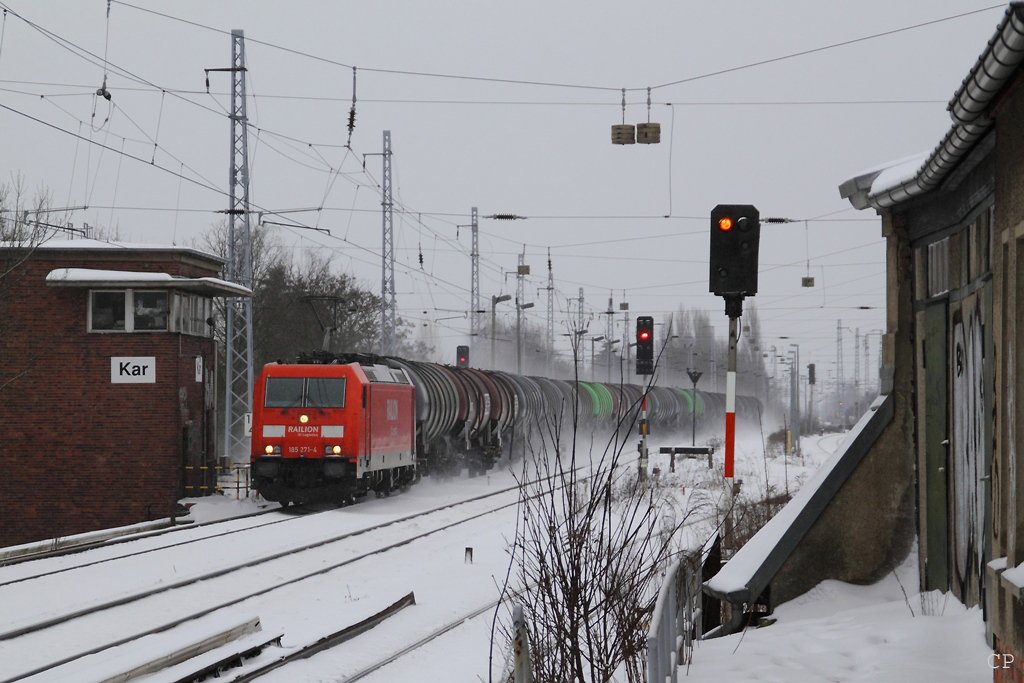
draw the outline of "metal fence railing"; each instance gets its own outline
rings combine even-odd
[[[717,534],[707,543],[699,554],[682,556],[668,568],[655,605],[647,638],[647,653],[648,683],[678,683],[678,667],[691,663],[694,641],[702,638],[707,627],[716,624],[720,615],[705,613],[708,606],[702,591],[702,582],[717,572],[720,561],[720,538]]]
[[[237,500],[249,497],[250,489],[250,468],[248,463],[241,464],[202,466],[185,466],[185,482],[183,487],[187,497],[205,496],[214,493],[219,493],[223,495],[231,495]]]

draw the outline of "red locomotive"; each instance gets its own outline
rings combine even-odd
[[[404,370],[397,367],[336,363],[266,364],[254,388],[252,447],[252,474],[254,487],[267,499],[287,504],[326,500],[348,502],[373,490],[381,496],[416,480],[415,390]]]

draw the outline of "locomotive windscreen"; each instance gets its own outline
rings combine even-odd
[[[335,408],[343,408],[345,404],[345,378],[309,378],[307,381],[306,406],[312,407]]]
[[[331,378],[313,377],[309,378],[293,377],[267,377],[264,407],[271,408],[309,407],[330,408],[342,408],[345,404],[345,378]]]

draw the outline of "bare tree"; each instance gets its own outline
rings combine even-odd
[[[19,174],[14,176],[11,181],[0,184],[0,245],[13,251],[0,264],[0,283],[13,270],[30,258],[36,247],[53,236],[59,227],[48,222],[45,217],[49,210],[51,199],[49,190],[41,186],[31,198],[24,177]]]
[[[260,226],[252,231],[253,287],[253,327],[254,361],[257,367],[268,361],[292,359],[299,353],[321,350],[326,336],[329,351],[374,351],[379,343],[380,298],[361,286],[351,274],[338,272],[329,255],[315,251],[301,261],[294,259],[274,238],[268,228]],[[426,358],[430,352],[423,342],[415,340],[412,325],[399,321],[397,354],[409,358]],[[227,248],[227,226],[223,222],[212,227],[201,239],[201,248],[226,258]],[[226,333],[223,300],[219,300],[215,333],[219,344],[223,345]]]
[[[0,364],[0,393],[9,388],[32,367],[42,351],[43,346],[38,346],[29,354],[18,354],[6,352],[4,347],[9,337],[4,327],[11,318],[5,309],[12,300],[13,281],[41,244],[52,238],[59,228],[47,222],[46,217],[51,202],[49,190],[41,186],[34,195],[30,195],[23,176],[18,173],[11,181],[0,184],[0,357],[7,360]]]
[[[535,679],[546,681],[606,681],[617,671],[624,671],[629,681],[643,681],[646,632],[662,574],[675,550],[676,533],[692,512],[682,514],[656,482],[641,482],[635,466],[627,466],[623,448],[638,419],[639,405],[629,405],[622,411],[615,429],[602,444],[578,444],[578,405],[563,405],[542,418],[546,433],[543,444],[524,461],[520,485],[520,521],[513,552],[517,579],[517,602],[522,601],[530,631],[530,647]],[[572,433],[563,433],[567,422]]]

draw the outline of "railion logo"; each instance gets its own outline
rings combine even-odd
[[[303,426],[288,426],[286,431],[290,434],[303,435],[309,435],[318,433],[319,427],[312,425],[305,425]]]

